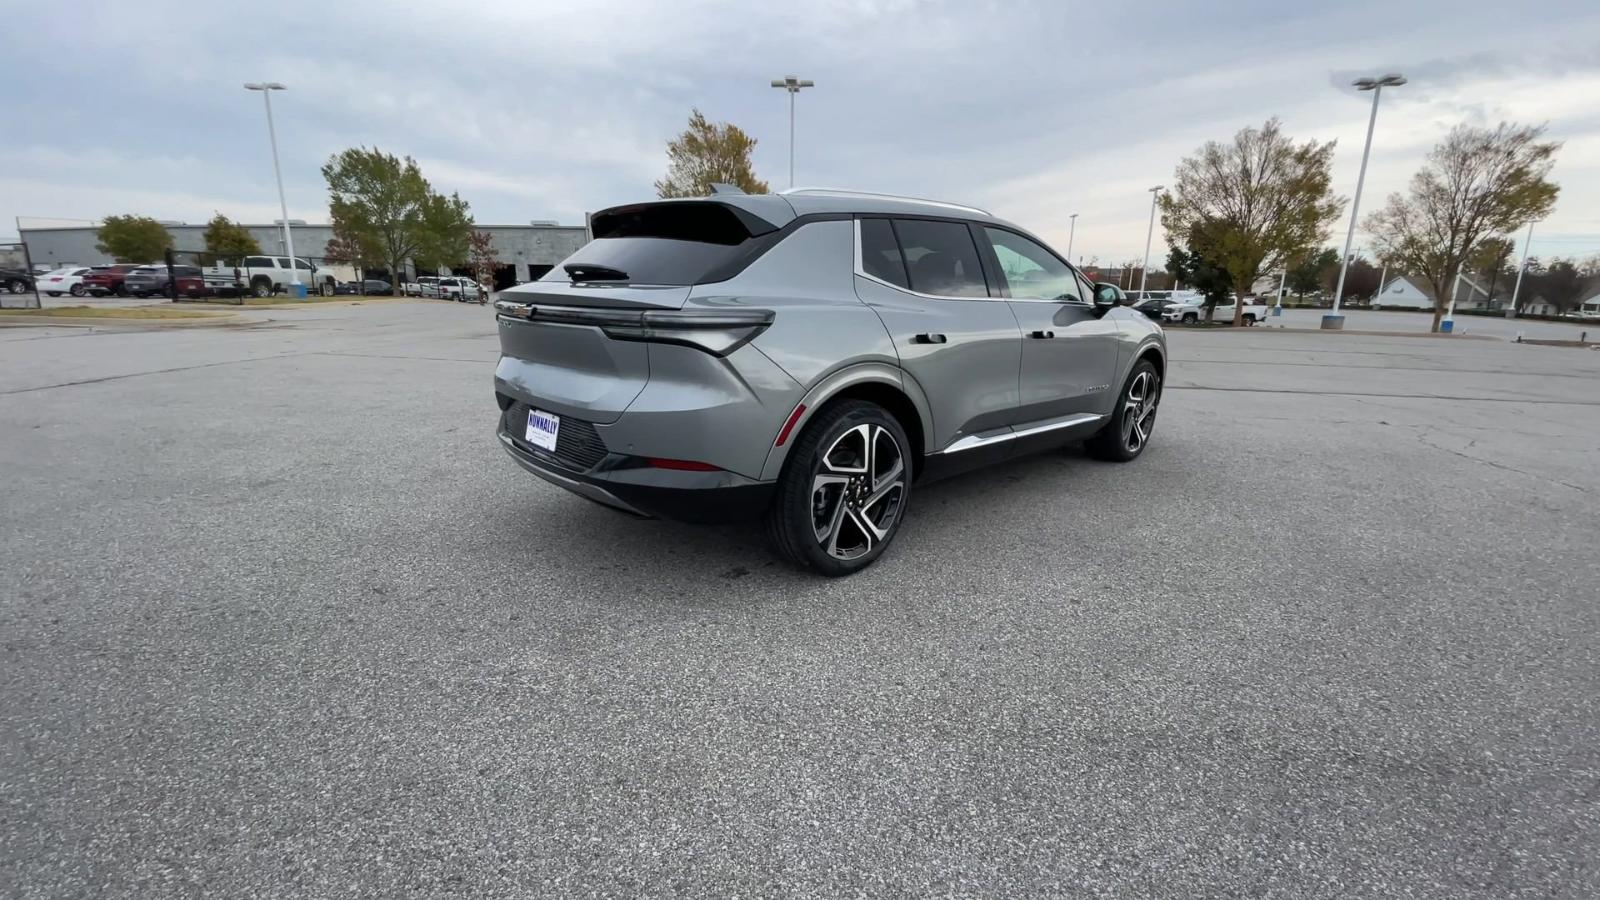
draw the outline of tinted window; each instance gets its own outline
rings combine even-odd
[[[312,267],[306,260],[296,258],[295,263],[295,267],[300,270],[305,271],[311,271]]]
[[[861,250],[863,271],[867,274],[900,287],[909,287],[904,262],[892,227],[888,219],[862,219],[860,223],[861,231]]]
[[[893,223],[907,268],[911,289],[924,293],[942,296],[983,297],[988,295],[976,248],[967,227],[960,223],[905,219],[898,219]]]
[[[273,263],[270,259],[263,257],[247,257],[244,261],[245,267],[272,267]]]
[[[991,243],[1012,297],[1027,299],[1084,301],[1083,287],[1068,265],[1037,243],[1013,232],[986,227],[984,231]]]
[[[688,285],[728,277],[718,270],[728,271],[765,245],[758,238],[777,230],[772,225],[725,204],[705,201],[636,204],[596,213],[590,222],[594,239],[545,275],[544,280],[566,281],[574,279],[597,283],[675,285]]]
[[[276,265],[281,268],[291,268],[287,258],[275,258]]]

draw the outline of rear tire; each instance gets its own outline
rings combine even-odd
[[[779,479],[777,493],[767,515],[768,532],[776,551],[792,564],[833,578],[848,575],[867,567],[884,553],[896,534],[910,503],[912,465],[911,445],[898,421],[881,406],[853,399],[821,410],[806,426],[791,449]]]
[[[1243,316],[1243,323],[1247,326],[1252,326],[1256,324],[1257,318],[1252,314],[1247,314]]]
[[[267,298],[271,296],[273,291],[271,282],[265,279],[261,279],[252,283],[251,291],[254,297],[259,298]]]
[[[1104,428],[1085,442],[1086,449],[1094,458],[1107,461],[1124,462],[1130,461],[1142,454],[1150,439],[1161,394],[1161,381],[1153,364],[1147,359],[1140,359],[1131,370],[1118,399],[1113,415]]]

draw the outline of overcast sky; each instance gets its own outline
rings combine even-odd
[[[201,223],[216,210],[251,223],[278,218],[261,96],[241,89],[244,81],[277,80],[289,85],[274,105],[291,217],[326,222],[326,191],[318,167],[340,148],[363,144],[417,158],[436,187],[462,194],[480,223],[581,222],[584,211],[648,197],[665,166],[664,141],[681,129],[692,106],[756,136],[755,169],[777,189],[787,186],[788,98],[768,83],[789,73],[817,81],[798,101],[797,182],[976,203],[1034,230],[1065,251],[1069,213],[1080,213],[1073,255],[1107,264],[1142,254],[1152,185],[1170,182],[1176,161],[1206,141],[1277,115],[1293,138],[1337,139],[1335,188],[1353,194],[1369,97],[1346,87],[1353,75],[1401,70],[1412,83],[1384,93],[1363,209],[1402,187],[1429,148],[1456,123],[1546,122],[1564,144],[1554,175],[1563,188],[1555,213],[1536,230],[1535,254],[1586,255],[1600,251],[1600,3],[1442,0],[1293,4],[1276,0],[1206,3],[935,2],[931,0],[838,0],[782,3],[622,0],[410,4],[369,0],[181,3],[151,0],[33,4],[4,0],[6,87],[0,94],[0,233],[10,233],[13,216],[90,219],[123,212]]]

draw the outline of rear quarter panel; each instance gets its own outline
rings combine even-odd
[[[795,428],[796,435],[834,392],[864,379],[882,382],[903,389],[895,348],[879,317],[856,296],[853,271],[854,225],[849,217],[805,223],[733,279],[694,287],[687,305],[716,306],[734,304],[775,311],[775,321],[751,345],[794,381],[794,389],[763,396],[763,452],[770,448],[761,478],[775,478],[793,438],[783,448],[773,448],[778,432],[803,398],[808,406]]]

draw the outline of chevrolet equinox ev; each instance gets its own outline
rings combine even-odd
[[[1162,327],[1125,305],[1112,285],[1095,285],[1036,237],[979,209],[954,204],[843,191],[807,189],[760,195],[720,191],[707,198],[656,201],[609,208],[592,215],[592,240],[540,279],[505,290],[495,304],[501,353],[495,376],[500,443],[521,467],[573,493],[631,514],[698,523],[763,518],[776,549],[791,562],[835,577],[865,568],[886,550],[908,512],[914,484],[1077,440],[1097,459],[1128,462],[1141,454],[1151,437],[1167,363]]]

